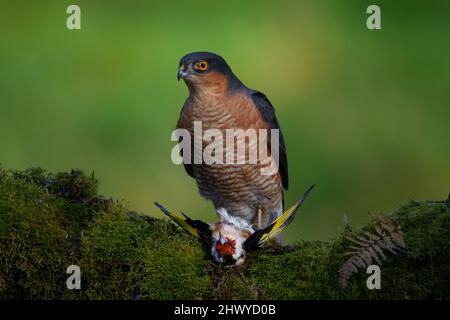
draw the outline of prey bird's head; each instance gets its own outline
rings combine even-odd
[[[238,265],[243,263],[245,259],[246,249],[245,245],[246,241],[254,232],[254,228],[243,219],[239,217],[229,215],[226,209],[220,207],[217,211],[222,220],[211,225],[211,239],[212,237],[211,246],[211,253],[216,261],[222,264],[229,264]]]
[[[214,90],[218,92],[225,92],[228,90],[241,86],[242,84],[236,77],[227,63],[222,57],[216,54],[208,52],[195,52],[185,55],[180,59],[178,72],[177,76],[178,80],[183,79],[191,92],[198,92]]]
[[[251,225],[245,220],[239,217],[231,215],[224,208],[219,208],[217,211],[222,221],[211,224],[198,220],[193,220],[182,213],[183,217],[171,213],[161,205],[157,203],[154,204],[164,213],[184,229],[194,236],[202,240],[208,247],[216,262],[228,265],[241,265],[245,260],[246,254],[259,248],[269,240],[275,237],[286,227],[292,222],[297,211],[314,187],[314,184],[306,191],[297,203],[282,214],[273,222],[261,229],[255,231]]]

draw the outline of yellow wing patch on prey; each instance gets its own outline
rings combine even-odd
[[[304,201],[308,196],[314,187],[316,185],[311,185],[308,189],[303,195],[297,202],[296,204],[291,207],[287,210],[281,215],[272,223],[272,227],[269,232],[265,233],[260,239],[259,244],[261,244],[275,237],[287,226],[292,222],[294,218],[297,211]]]
[[[171,213],[165,208],[161,205],[155,201],[155,205],[164,213],[180,226],[187,231],[192,235],[199,238],[200,236],[198,230],[187,223],[186,219],[187,217],[185,216],[183,217],[175,215]]]

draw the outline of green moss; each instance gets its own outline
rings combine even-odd
[[[211,285],[211,281],[205,270],[205,261],[204,254],[196,241],[178,230],[172,224],[133,213],[124,214],[120,209],[105,214],[99,215],[90,229],[82,236],[82,249],[83,257],[80,263],[85,273],[87,297],[91,299],[191,299],[200,298],[206,294]]]
[[[213,265],[211,271],[211,276],[215,282],[212,290],[214,299],[242,300],[257,299],[259,295],[258,289],[252,278],[249,278],[246,272],[246,265],[235,267]]]
[[[450,290],[447,285],[450,281],[450,210],[448,201],[437,201],[422,202],[410,201],[393,213],[390,217],[400,226],[403,232],[408,253],[395,255],[387,253],[387,260],[381,264],[382,282],[382,290],[367,290],[366,285],[367,276],[364,270],[359,271],[350,281],[348,287],[336,290],[333,295],[339,298],[384,299],[450,299]],[[342,255],[348,248],[349,243],[342,238],[335,241],[329,255],[331,264],[330,273],[344,263],[346,258]],[[360,232],[366,231],[373,232],[373,223],[368,223]]]
[[[382,290],[368,290],[366,286],[367,275],[363,269],[353,275],[345,289],[338,287],[338,270],[349,257],[344,255],[350,243],[343,235],[330,242],[304,241],[285,247],[274,244],[250,255],[245,264],[239,267],[224,267],[214,264],[202,246],[172,223],[129,211],[123,204],[98,195],[98,182],[93,175],[87,177],[80,171],[55,174],[49,174],[40,169],[32,169],[22,172],[0,170],[0,298],[7,299],[309,299],[450,299],[450,210],[448,202],[409,202],[394,212],[390,217],[401,226],[409,254],[389,255],[382,265]],[[82,290],[68,290],[66,286],[66,268],[72,264],[79,265],[82,273]],[[374,232],[374,224],[370,222],[356,233]]]
[[[331,242],[302,242],[290,247],[271,247],[252,255],[246,266],[242,283],[243,288],[231,291],[226,287],[219,291],[218,298],[239,298],[246,288],[258,293],[246,296],[262,299],[450,299],[450,289],[447,284],[450,283],[450,210],[448,202],[418,202],[410,201],[392,214],[391,218],[402,227],[409,254],[387,254],[387,260],[381,265],[382,283],[382,290],[368,290],[366,285],[367,275],[363,268],[352,277],[346,289],[339,287],[338,271],[348,258],[344,253],[348,250],[349,242],[342,236]],[[361,234],[366,231],[374,232],[373,222],[354,232]],[[227,283],[230,279],[220,279],[221,283]],[[239,292],[231,295],[230,292]]]
[[[207,271],[207,267],[210,263],[198,242],[178,229],[174,230],[174,226],[167,222],[159,223],[159,228],[155,230],[147,240],[145,244],[144,266],[142,286],[143,298],[154,299],[200,299],[209,297],[212,285],[212,281]]]
[[[15,178],[3,171],[0,175],[0,298],[38,298],[45,299],[54,297],[62,292],[60,284],[62,274],[66,260],[65,254],[68,250],[67,232],[60,207],[54,204],[51,197],[46,190],[21,178]]]
[[[325,281],[328,277],[326,266],[328,262],[328,244],[321,242],[301,242],[296,245],[289,248],[269,248],[261,251],[249,260],[248,275],[258,287],[259,298],[264,299],[316,299],[325,298],[327,289]],[[273,281],[268,281],[268,279],[273,279]]]

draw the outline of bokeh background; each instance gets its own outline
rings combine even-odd
[[[194,180],[188,177],[183,168],[172,163],[169,155],[174,145],[170,138],[187,92],[185,85],[176,81],[178,59],[190,51],[206,50],[222,54],[244,83],[267,94],[275,106],[286,139],[291,185],[286,195],[287,204],[292,204],[312,182],[317,184],[316,189],[286,233],[286,241],[330,239],[338,233],[345,213],[355,227],[368,220],[368,213],[390,212],[409,199],[444,199],[450,190],[450,2],[440,1],[176,1],[8,1],[0,0],[0,163],[7,168],[21,169],[40,166],[52,172],[79,168],[100,178],[102,194],[124,200],[132,209],[160,217],[160,213],[152,206],[155,199],[173,209],[180,209],[194,217],[212,221],[216,219],[212,205],[199,197]],[[366,7],[375,2],[382,10],[382,30],[372,32],[366,28]],[[82,30],[69,31],[66,27],[66,7],[74,3],[81,7]]]

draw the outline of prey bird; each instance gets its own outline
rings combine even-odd
[[[193,160],[188,163],[184,162],[184,166],[187,173],[196,180],[201,196],[211,201],[218,212],[226,212],[227,216],[243,219],[251,228],[262,229],[267,226],[283,213],[283,188],[288,189],[288,169],[285,143],[275,113],[274,108],[269,100],[263,93],[248,88],[238,79],[224,59],[217,54],[206,52],[195,52],[186,55],[180,59],[178,74],[178,80],[183,79],[187,86],[189,94],[184,104],[176,128],[187,130],[191,136],[191,144],[194,145],[194,122],[202,122],[202,130],[215,129],[225,133],[227,129],[240,129],[244,130],[253,129],[257,132],[261,129],[268,132],[267,142],[262,147],[271,160],[277,157],[278,161],[276,173],[271,175],[261,175],[261,168],[267,165],[258,160],[255,164],[247,163],[239,164],[235,163],[213,164],[200,163],[196,164]],[[278,130],[278,148],[272,148],[270,136],[272,128]],[[248,159],[251,145],[245,151],[244,157]],[[206,147],[203,140],[202,148]],[[236,154],[236,158],[243,155]],[[195,157],[192,151],[191,158]]]
[[[239,265],[243,263],[248,253],[258,249],[269,240],[275,237],[286,227],[292,222],[298,209],[311,192],[315,185],[311,185],[308,189],[298,201],[295,205],[290,208],[269,225],[256,231],[246,220],[236,216],[231,216],[224,207],[217,210],[223,221],[209,224],[200,220],[193,220],[183,213],[182,216],[173,214],[160,204],[155,201],[155,205],[165,214],[189,233],[203,241],[208,248],[215,261],[220,264],[235,265]]]

